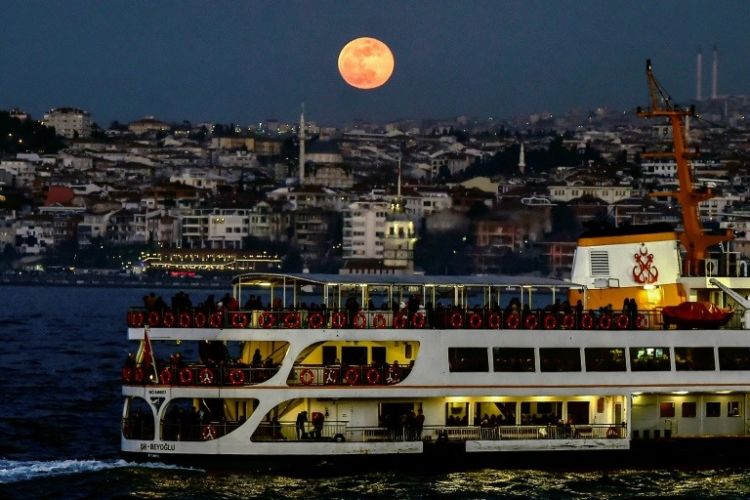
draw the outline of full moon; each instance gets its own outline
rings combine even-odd
[[[349,85],[361,89],[373,89],[381,86],[389,80],[394,70],[394,57],[387,45],[379,40],[367,37],[362,37],[353,40],[346,44],[341,51],[338,58],[338,68],[342,77]]]

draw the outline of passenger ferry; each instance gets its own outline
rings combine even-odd
[[[685,215],[683,229],[642,226],[585,234],[579,239],[570,281],[510,276],[423,276],[248,273],[233,278],[231,296],[193,306],[184,296],[175,298],[170,308],[153,296],[127,314],[128,338],[140,346],[123,368],[122,450],[127,456],[175,461],[203,458],[205,462],[253,460],[399,459],[414,463],[428,457],[448,457],[455,465],[471,458],[487,464],[490,457],[516,457],[530,453],[598,451],[622,457],[670,456],[685,449],[735,450],[744,457],[750,431],[750,321],[746,319],[747,262],[727,250],[716,256],[709,251],[730,235],[706,236],[693,210],[710,192],[694,190],[686,163],[681,124],[688,112],[659,104],[655,96],[652,108],[643,115],[668,117],[675,131],[674,151],[682,181],[679,196]],[[647,68],[652,96],[660,89]]]

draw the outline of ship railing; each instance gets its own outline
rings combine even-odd
[[[577,310],[561,311],[550,309],[505,310],[482,308],[467,309],[449,307],[444,309],[409,311],[311,309],[307,310],[249,310],[208,312],[200,310],[172,311],[168,309],[153,311],[137,308],[129,309],[126,322],[130,328],[202,328],[225,329],[338,329],[344,328],[363,329],[474,329],[567,330],[576,329],[609,330],[661,329],[663,324],[660,310],[642,311],[626,313],[607,309],[584,311]]]
[[[122,418],[121,429],[123,436],[127,439],[139,439],[152,440],[154,437],[154,426],[153,421],[151,418],[144,415],[136,415],[134,416],[126,417]]]
[[[347,422],[341,421],[326,421],[316,424],[310,421],[298,424],[295,422],[262,422],[255,431],[251,439],[253,441],[341,441],[346,440],[347,432]]]
[[[122,371],[122,382],[127,385],[145,385],[188,386],[233,386],[238,387],[255,385],[267,381],[278,372],[279,367],[231,366],[209,366],[202,364],[183,364],[179,366],[173,366],[163,362],[157,362],[157,375],[154,374],[154,369],[149,365],[137,365],[133,367],[124,367]]]
[[[339,364],[327,365],[294,365],[288,380],[288,385],[305,386],[375,386],[392,385],[400,382],[409,375],[411,370],[411,366],[404,366],[395,363],[379,365],[343,365]]]
[[[173,415],[161,420],[160,424],[161,430],[161,440],[166,441],[207,441],[219,438],[230,433],[240,427],[245,421],[208,421],[200,422],[197,416],[186,412],[184,415]]]

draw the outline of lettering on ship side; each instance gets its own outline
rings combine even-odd
[[[142,442],[140,445],[140,451],[158,451],[162,452],[166,451],[171,452],[175,451],[175,445],[166,443],[157,443]]]

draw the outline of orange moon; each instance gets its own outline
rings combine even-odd
[[[367,37],[362,37],[353,40],[346,44],[341,51],[338,58],[338,68],[342,77],[349,85],[361,89],[373,89],[381,86],[387,82],[391,76],[395,65],[393,54],[387,45],[379,40]]]

